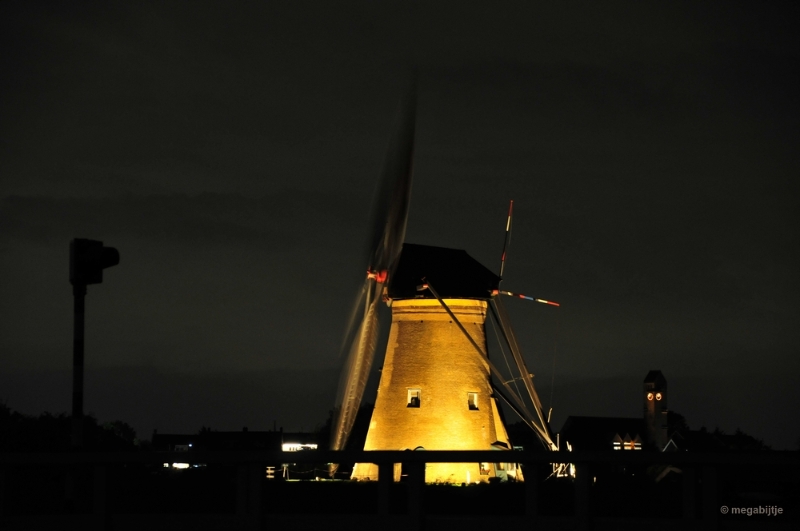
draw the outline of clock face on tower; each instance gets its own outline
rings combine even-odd
[[[654,398],[654,394],[652,392],[648,392],[650,393],[647,393],[647,397],[648,401],[652,401]]]
[[[655,394],[655,396],[656,400],[660,401],[662,398],[662,394],[659,392]]]

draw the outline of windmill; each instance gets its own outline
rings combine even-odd
[[[556,449],[530,374],[526,367],[500,296],[515,294],[500,290],[501,275],[493,273],[462,250],[403,243],[411,189],[416,100],[413,88],[405,99],[384,168],[376,200],[368,270],[348,326],[343,347],[347,357],[340,383],[331,446],[334,451],[344,449],[361,403],[378,344],[378,312],[384,301],[391,308],[392,322],[376,400],[364,450],[446,449],[450,450],[511,449],[496,398],[503,399],[538,436],[547,449]],[[427,465],[426,481],[457,483],[479,481],[510,473],[494,463],[444,463]],[[503,339],[500,348],[505,358],[504,342],[508,348],[519,376],[508,380],[488,356],[485,326],[487,315],[492,318]],[[353,471],[353,479],[377,479],[377,465],[358,462]],[[509,211],[502,265],[510,231],[511,215]],[[518,379],[524,383],[525,393],[519,392]],[[400,469],[395,469],[395,480],[399,479]]]

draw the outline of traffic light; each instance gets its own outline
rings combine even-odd
[[[103,242],[87,239],[73,239],[70,243],[70,281],[73,286],[101,283],[102,279],[103,269],[119,264],[119,252],[115,248],[103,246]]]

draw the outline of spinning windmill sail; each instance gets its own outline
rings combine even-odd
[[[416,93],[413,84],[401,106],[397,129],[392,139],[375,200],[372,216],[372,232],[370,240],[367,275],[351,314],[342,349],[346,356],[345,366],[339,386],[331,446],[333,450],[344,450],[358,412],[377,348],[378,328],[378,304],[382,298],[384,285],[396,264],[404,240],[411,190],[416,104]]]

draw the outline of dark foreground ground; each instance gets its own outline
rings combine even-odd
[[[379,484],[371,482],[266,479],[262,476],[243,480],[258,481],[257,500],[249,498],[243,508],[240,493],[242,480],[241,467],[222,464],[179,470],[151,464],[107,465],[102,483],[98,484],[94,469],[37,465],[13,466],[5,468],[0,528],[21,529],[85,526],[98,529],[125,529],[139,525],[153,528],[153,521],[169,526],[186,524],[197,529],[248,529],[293,528],[293,522],[326,523],[328,528],[370,528],[380,518],[405,522],[414,511],[409,482],[390,484],[387,514],[379,515]],[[597,465],[590,470],[587,522],[576,520],[576,489],[573,479],[537,477],[536,514],[531,516],[524,483],[504,483],[463,486],[423,485],[418,503],[423,522],[407,524],[412,528],[438,528],[437,522],[494,522],[508,529],[531,529],[534,521],[539,529],[601,529],[647,521],[653,528],[800,529],[800,480],[798,467],[724,467],[717,470],[715,500],[703,500],[702,477],[698,477],[694,499],[694,514],[688,514],[682,472],[673,471],[657,482],[653,479],[663,469],[641,466]],[[324,477],[324,467],[307,466],[289,474],[295,477]],[[721,509],[713,522],[702,520],[706,501]],[[732,508],[751,508],[751,515],[733,513]],[[96,510],[99,498],[104,499],[102,514]],[[779,507],[783,514],[760,514],[756,511],[775,512]]]

